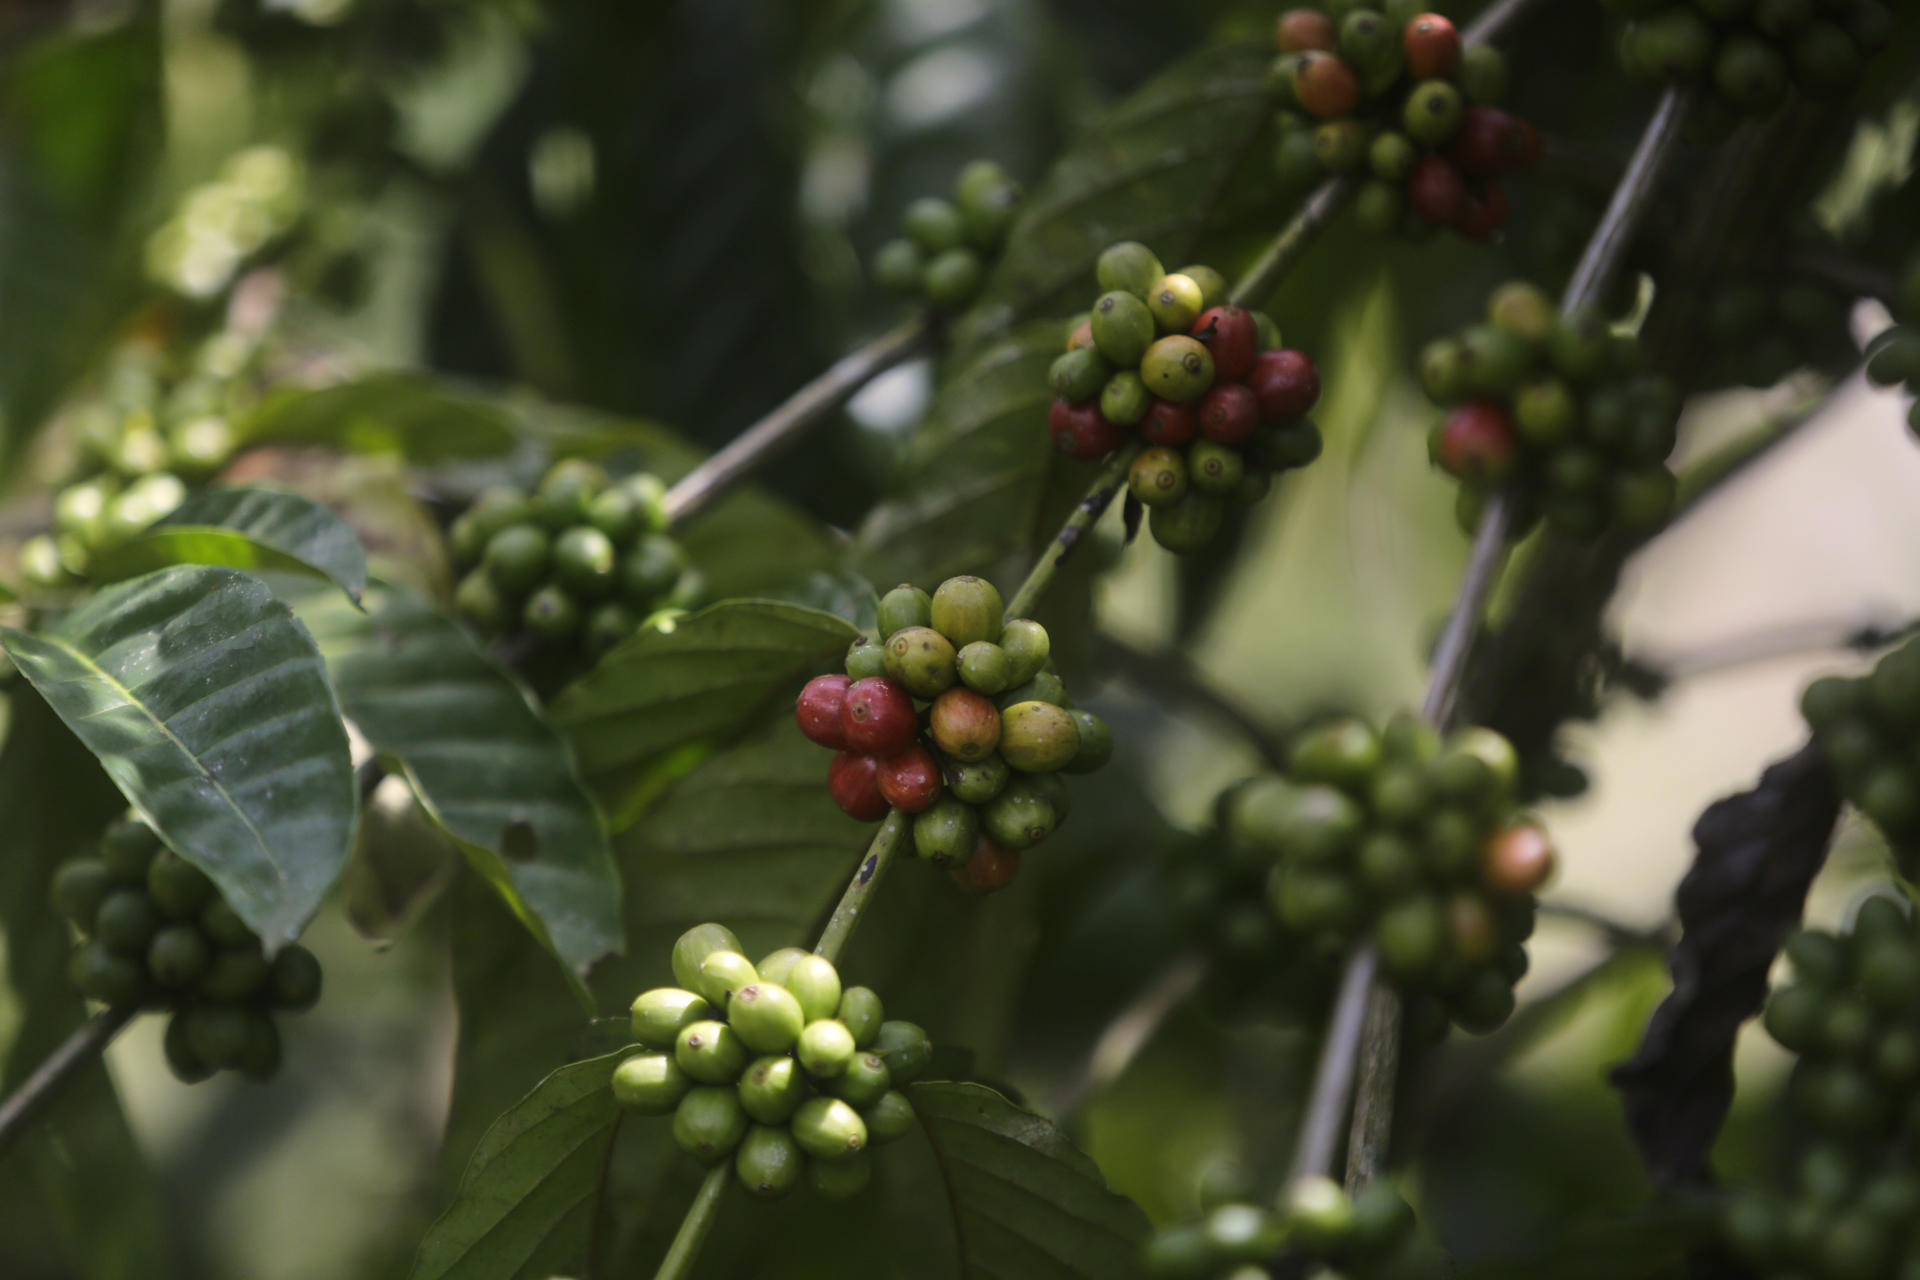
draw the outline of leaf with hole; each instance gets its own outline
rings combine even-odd
[[[0,631],[14,662],[96,757],[129,801],[174,850],[206,871],[270,951],[297,936],[345,864],[358,807],[347,737],[325,667],[309,633],[261,581],[227,568],[181,565],[103,590],[44,633]]]

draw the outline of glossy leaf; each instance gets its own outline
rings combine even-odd
[[[302,571],[331,580],[357,602],[367,583],[366,556],[352,527],[326,507],[295,493],[255,488],[214,488],[196,494],[139,536],[104,556],[95,568],[95,576],[111,582],[175,564],[216,564],[241,569]]]
[[[278,442],[331,445],[359,453],[396,453],[417,462],[497,455],[510,451],[516,436],[514,416],[496,400],[460,390],[442,380],[414,373],[386,372],[316,389],[284,389],[271,394],[236,424],[241,438],[248,443]]]
[[[429,1228],[409,1273],[413,1280],[482,1280],[513,1277],[592,1197],[614,1132],[617,1112],[609,1084],[614,1068],[630,1049],[560,1067],[489,1127],[472,1156],[452,1204]]]
[[[95,755],[131,803],[174,849],[211,875],[235,909],[271,950],[296,937],[345,863],[358,807],[346,734],[321,658],[309,634],[264,584],[246,575],[219,567],[174,567],[104,590],[42,635],[6,628],[4,642],[14,662]]]
[[[468,859],[569,969],[579,971],[621,945],[620,884],[603,827],[573,768],[565,743],[531,706],[519,684],[457,624],[418,598],[396,588],[377,586],[368,592],[368,611],[361,614],[336,597],[317,597],[301,606],[329,663],[346,714],[379,755],[399,762],[429,816],[459,842]]]
[[[649,771],[677,749],[708,747],[739,733],[775,705],[796,695],[800,681],[843,653],[857,633],[847,621],[817,610],[766,600],[723,601],[682,620],[671,631],[645,630],[624,642],[554,700],[553,720],[573,745],[585,777],[613,818],[616,830],[633,817],[646,798]]]
[[[992,1090],[970,1083],[926,1083],[906,1090],[949,1191],[959,1275],[965,1280],[992,1277],[1085,1277],[1094,1280],[1132,1274],[1148,1224],[1137,1205],[1109,1190],[1096,1165],[1047,1120],[1020,1109]]]

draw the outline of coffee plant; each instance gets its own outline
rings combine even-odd
[[[1920,593],[1912,588],[1920,346],[1920,8],[1874,0],[1461,0],[1457,3],[907,3],[449,6],[397,0],[78,5],[0,4],[0,1274],[10,1278],[1162,1277],[1203,1280],[1698,1276],[1909,1280],[1920,1273]]]

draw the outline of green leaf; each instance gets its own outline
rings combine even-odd
[[[1169,271],[1180,266],[1203,229],[1257,212],[1272,213],[1275,180],[1266,148],[1256,145],[1273,106],[1262,82],[1272,51],[1250,43],[1205,48],[1167,69],[1116,106],[1084,134],[1029,195],[977,305],[953,327],[952,350],[965,353],[1025,318],[1045,314],[1063,317],[1089,308],[1097,293],[1092,273],[1098,254],[1115,241],[1136,238],[1161,254]],[[1064,337],[1055,325],[1056,344]]]
[[[632,1050],[628,1049],[561,1067],[495,1121],[478,1144],[450,1207],[428,1228],[409,1274],[412,1280],[482,1280],[489,1277],[511,1277],[592,1198],[615,1128],[617,1111],[609,1085],[614,1067]]]
[[[352,527],[326,507],[295,493],[255,488],[212,488],[193,496],[132,541],[108,553],[96,566],[95,577],[112,582],[175,564],[217,564],[239,569],[305,571],[331,580],[357,603],[367,583],[366,556]]]
[[[949,1193],[960,1275],[966,1279],[996,1277],[1085,1277],[1095,1280],[1133,1274],[1148,1224],[1144,1215],[1134,1203],[1110,1191],[1095,1164],[1048,1121],[1018,1108],[993,1090],[969,1083],[927,1083],[910,1086],[906,1092],[920,1120]]]
[[[240,439],[250,444],[269,442],[320,443],[359,453],[396,453],[420,463],[509,453],[516,440],[515,416],[495,400],[460,390],[445,381],[416,373],[387,372],[317,389],[283,389],[271,394],[236,424]]]
[[[176,851],[206,871],[270,951],[297,936],[346,861],[357,811],[352,762],[338,706],[313,639],[262,582],[224,567],[175,567],[104,590],[44,634],[0,630],[13,661],[96,756],[134,807]]]
[[[314,597],[300,606],[327,659],[346,714],[377,752],[400,763],[428,815],[459,842],[470,863],[497,889],[530,930],[574,972],[621,946],[620,881],[600,818],[579,781],[564,742],[533,708],[521,687],[460,626],[418,598],[395,587],[374,586],[363,614],[333,595]]]
[[[86,1006],[65,975],[72,942],[67,925],[47,907],[53,874],[64,861],[96,851],[102,829],[122,807],[121,799],[94,759],[36,693],[22,687],[6,702],[6,750],[0,754],[0,821],[7,834],[0,862],[0,931],[7,943],[0,1035],[0,1090],[9,1093],[86,1018]],[[0,1160],[0,1229],[9,1275],[70,1275],[96,1280],[165,1275],[167,1252],[158,1195],[104,1066],[98,1060],[80,1070]]]
[[[635,816],[649,794],[649,772],[675,750],[707,748],[737,733],[773,705],[795,694],[801,679],[844,651],[857,633],[847,621],[817,610],[768,600],[724,601],[682,620],[670,631],[646,630],[624,642],[553,702],[554,722],[572,743],[587,781],[620,829]]]
[[[1061,492],[1075,492],[1090,481],[1094,469],[1069,462],[1053,449],[1045,420],[1051,399],[1046,370],[1061,348],[1059,325],[1043,322],[1026,326],[986,347],[943,385],[926,420],[906,445],[884,502],[869,512],[852,550],[852,566],[876,583],[908,581],[930,585],[957,572],[994,573],[1024,555],[1038,537],[1051,536],[1058,522],[1045,519]]]

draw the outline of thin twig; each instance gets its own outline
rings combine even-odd
[[[21,1084],[0,1106],[0,1152],[4,1152],[30,1119],[39,1113],[53,1098],[61,1086],[81,1069],[93,1061],[140,1010],[136,1003],[108,1008],[90,1018],[74,1030]]]
[[[683,1220],[671,1246],[655,1274],[654,1280],[682,1280],[691,1274],[693,1266],[718,1214],[720,1203],[732,1179],[732,1161],[722,1161],[709,1171]]]
[[[1108,507],[1125,482],[1128,469],[1145,446],[1143,441],[1135,440],[1119,449],[1109,458],[1057,534],[1040,554],[1032,570],[1006,605],[1005,616],[1009,618],[1028,618],[1060,567]]]
[[[1559,900],[1542,900],[1537,903],[1536,909],[1539,915],[1579,923],[1599,933],[1616,949],[1624,947],[1661,947],[1674,940],[1677,926],[1670,920],[1649,928],[1626,923],[1591,907]]]
[[[1504,492],[1496,494],[1486,506],[1478,525],[1459,593],[1433,652],[1430,680],[1422,707],[1422,716],[1435,727],[1443,726],[1451,712],[1472,646],[1484,615],[1484,607],[1504,562],[1514,503],[1514,495]]]
[[[1334,177],[1325,181],[1308,196],[1296,215],[1279,233],[1230,293],[1228,301],[1239,306],[1251,306],[1265,299],[1318,235],[1334,218],[1358,189],[1358,183],[1347,177]]]
[[[1710,642],[1664,657],[1632,658],[1633,666],[1664,683],[1716,674],[1748,665],[1794,656],[1842,651],[1869,651],[1895,643],[1920,631],[1920,620],[1901,621],[1827,618],[1798,621]]]
[[[1145,651],[1104,631],[1097,639],[1108,663],[1126,680],[1209,712],[1238,731],[1270,767],[1281,771],[1287,766],[1284,740],[1258,721],[1251,713],[1207,682],[1186,655],[1174,650]]]
[[[1898,290],[1898,283],[1893,274],[1877,265],[1855,258],[1832,246],[1820,244],[1807,244],[1789,248],[1785,256],[1788,268],[1852,297],[1871,297],[1890,304]]]
[[[1461,32],[1463,41],[1468,44],[1489,42],[1501,34],[1505,27],[1528,9],[1536,0],[1497,0]]]
[[[1344,971],[1296,1145],[1290,1181],[1323,1173],[1332,1166],[1339,1127],[1353,1086],[1360,1042],[1377,964],[1377,953],[1371,945],[1357,951]]]
[[[1182,953],[1109,1022],[1096,1041],[1081,1070],[1058,1090],[1052,1106],[1055,1115],[1068,1115],[1078,1110],[1086,1100],[1121,1077],[1170,1015],[1190,998],[1206,978],[1209,966],[1207,956],[1197,949]]]
[[[1676,86],[1665,90],[1646,128],[1607,209],[1586,247],[1563,296],[1562,312],[1570,313],[1582,310],[1598,302],[1623,257],[1654,194],[1657,175],[1679,142],[1692,99],[1689,90]]]
[[[679,524],[719,497],[751,471],[844,405],[857,391],[881,373],[909,359],[926,345],[931,331],[925,315],[917,315],[842,358],[683,477],[667,493],[663,503],[670,523]]]
[[[837,960],[848,939],[858,924],[881,879],[907,836],[907,815],[895,808],[888,815],[863,856],[841,899],[834,909],[815,947],[816,952],[829,960]]]

